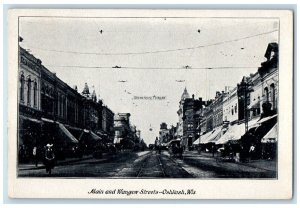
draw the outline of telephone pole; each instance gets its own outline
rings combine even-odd
[[[244,102],[244,112],[245,130],[245,134],[248,130],[248,107],[247,109],[248,103],[248,99],[250,95],[251,92],[253,92],[252,85],[253,87],[253,84],[249,82],[247,82],[245,77],[241,80],[243,81],[239,84],[238,85],[238,94],[240,98],[241,96]]]

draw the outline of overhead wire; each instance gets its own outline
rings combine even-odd
[[[260,33],[253,35],[243,37],[214,43],[203,45],[197,45],[199,46],[180,48],[174,49],[158,50],[154,51],[134,52],[114,53],[107,53],[93,52],[89,52],[69,51],[52,49],[48,49],[36,47],[30,47],[33,49],[44,51],[54,52],[61,53],[67,53],[83,55],[102,55],[106,56],[121,55],[139,55],[148,54],[163,53],[180,51],[191,50],[207,47],[215,46],[238,41],[260,36],[273,33],[278,31],[277,28],[276,30],[268,31],[269,32]]]
[[[115,70],[130,69],[157,69],[161,70],[162,69],[171,70],[175,69],[173,70],[179,69],[184,70],[203,69],[209,69],[207,70],[214,69],[232,69],[253,68],[257,68],[257,66],[225,66],[207,67],[192,67],[188,68],[180,67],[182,68],[174,67],[134,67],[128,66],[117,68],[106,66],[92,66],[74,65],[48,65],[48,67],[67,68],[82,68],[89,69],[87,68],[94,69],[111,69]]]

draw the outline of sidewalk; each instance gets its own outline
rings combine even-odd
[[[223,162],[226,163],[232,163],[241,165],[245,166],[259,169],[267,171],[277,171],[277,168],[276,161],[272,160],[266,160],[260,159],[258,160],[251,160],[247,162]],[[184,157],[198,157],[204,159],[204,158],[208,159],[212,159],[215,160],[218,156],[216,153],[214,157],[212,157],[212,153],[203,152],[199,155],[198,151],[188,151],[183,154]],[[221,161],[220,163],[222,163]]]
[[[64,165],[65,164],[77,162],[86,160],[94,158],[91,156],[93,155],[86,155],[81,158],[67,158],[64,160],[59,160],[56,162],[56,166]],[[41,169],[45,168],[45,167],[42,161],[39,161],[37,168],[34,163],[19,164],[18,167],[19,170],[28,170],[37,169]]]
[[[59,160],[57,161],[55,166],[59,166],[78,162],[92,159],[99,160],[106,160],[114,156],[119,156],[125,154],[131,153],[136,154],[139,156],[149,153],[149,151],[138,152],[134,152],[127,150],[123,150],[125,151],[119,152],[115,155],[113,155],[109,153],[103,153],[102,158],[97,159],[95,158],[91,155],[85,155],[81,158],[67,158],[64,160]],[[39,161],[37,168],[34,163],[19,164],[18,166],[18,170],[20,171],[25,170],[44,169],[45,167],[42,161]]]

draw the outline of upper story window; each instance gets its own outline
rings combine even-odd
[[[25,79],[23,74],[22,72],[20,79],[20,98],[21,102],[24,102],[24,91]]]
[[[265,87],[264,91],[265,93],[266,98],[266,102],[269,102],[269,91],[268,87]]]
[[[31,82],[32,82],[30,78],[30,76],[27,81],[28,82],[27,85],[28,89],[27,87],[27,102],[30,107],[31,103]]]
[[[37,83],[38,82],[34,81],[34,86],[33,90],[34,96],[33,95],[34,101],[34,107],[37,107]]]
[[[275,87],[274,83],[270,85],[270,96],[272,100],[271,100],[273,104],[273,109],[276,109],[276,105],[275,101],[276,103],[275,92]]]

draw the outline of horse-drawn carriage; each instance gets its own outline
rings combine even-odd
[[[169,152],[171,156],[181,158],[182,160],[183,154],[183,147],[181,145],[181,141],[179,140],[172,140],[168,143],[167,147]]]

